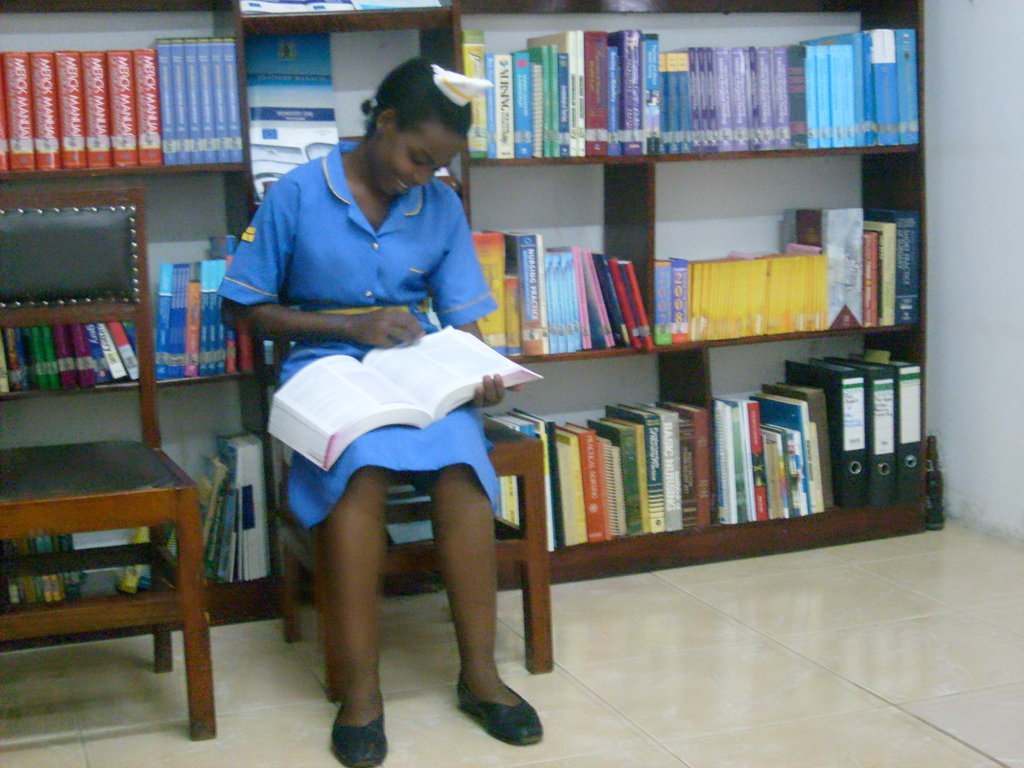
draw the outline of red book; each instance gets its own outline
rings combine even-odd
[[[157,60],[155,49],[137,49],[132,52],[139,165],[144,166],[157,166],[163,164]]]
[[[29,56],[27,52],[4,52],[1,56],[5,90],[9,164],[11,170],[31,170],[35,169],[34,137]]]
[[[608,156],[608,108],[607,33],[599,31],[583,31],[584,61],[585,156]]]
[[[2,68],[0,68],[0,172],[6,171],[10,169],[9,158],[9,146],[7,126],[7,118],[6,114],[7,110],[4,83],[4,79],[2,75]]]
[[[135,90],[132,57],[131,51],[123,50],[106,51],[107,69],[107,87],[110,109],[110,128],[113,165],[117,167],[130,167],[139,165],[135,100]]]
[[[60,168],[59,123],[54,56],[51,52],[34,51],[29,54],[32,87],[35,164],[37,170],[54,170]]]
[[[110,321],[105,323],[130,380],[138,380],[140,376],[139,362],[126,330],[120,321]]]
[[[759,521],[765,521],[769,519],[767,492],[767,484],[763,442],[761,434],[761,427],[759,405],[756,401],[748,401],[743,403],[746,411],[750,436],[750,445],[752,469],[753,493],[755,509],[755,518]]]
[[[95,363],[87,339],[84,326],[78,323],[69,325],[69,329],[73,353],[75,357],[75,363],[79,387],[92,387],[96,385],[96,378]]]
[[[88,51],[81,54],[83,77],[83,99],[85,104],[86,148],[87,168],[109,168],[112,164],[110,137],[110,110],[107,86],[105,53],[101,51]]]
[[[632,303],[623,277],[619,260],[609,257],[606,261],[608,266],[614,288],[627,330],[630,345],[637,349],[643,349],[643,343],[638,334],[636,321],[632,308]]]
[[[184,377],[194,377],[199,375],[200,328],[201,316],[201,285],[199,281],[193,280],[188,283],[186,310],[185,350]]]
[[[68,324],[57,324],[52,327],[52,333],[58,377],[59,377],[60,388],[76,388],[79,384],[76,370],[75,357]]]
[[[596,431],[579,425],[568,423],[565,428],[575,433],[579,439],[580,456],[585,509],[587,542],[605,541],[612,538],[610,518],[603,463],[600,454]]]
[[[640,338],[642,349],[653,350],[654,346],[648,317],[640,290],[633,262],[629,260],[618,260],[622,274],[632,306],[634,317],[637,327],[637,334]]]
[[[85,117],[83,87],[83,78],[81,54],[76,51],[56,51],[54,55],[57,86],[57,97],[59,118],[59,137],[61,160],[61,168],[86,168],[85,141]]]

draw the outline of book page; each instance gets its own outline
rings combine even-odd
[[[437,419],[459,405],[470,400],[485,375],[501,375],[506,386],[537,380],[541,377],[503,356],[472,335],[449,326],[440,332],[429,334],[412,345],[371,351],[363,362],[408,392],[409,396]]]
[[[297,373],[275,393],[268,428],[273,435],[320,466],[328,468],[352,440],[369,430],[387,424],[409,424],[421,427],[430,421],[430,415],[416,404],[410,402],[405,393],[391,382],[353,358],[334,354],[311,363]]]

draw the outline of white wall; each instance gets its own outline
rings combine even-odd
[[[1019,39],[1024,26],[1024,4],[1017,0],[927,0],[926,5],[925,135],[927,144],[928,292],[927,412],[930,432],[938,436],[946,484],[946,513],[973,526],[1016,538],[1024,538],[1024,494],[1019,459],[1024,442],[1024,302],[1020,299],[1024,278],[1024,211],[1024,50]]]

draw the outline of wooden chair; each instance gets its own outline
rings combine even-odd
[[[496,552],[499,574],[511,574],[521,587],[524,613],[525,666],[533,674],[550,672],[553,668],[549,557],[546,545],[546,532],[543,448],[540,441],[490,419],[485,419],[485,433],[492,446],[490,457],[498,475],[517,478],[520,526],[516,529],[496,520]],[[299,583],[303,570],[312,576],[315,607],[319,616],[320,635],[325,651],[328,699],[337,700],[340,687],[340,670],[332,657],[332,629],[337,623],[333,607],[324,598],[324,593],[317,578],[318,564],[326,559],[321,547],[321,539],[298,523],[288,509],[285,477],[287,468],[276,473],[279,479],[278,508],[278,536],[281,559],[281,599],[285,641],[296,642],[301,636],[298,619]],[[410,578],[439,570],[439,561],[432,541],[389,545],[385,566],[385,577]],[[412,516],[404,511],[403,520]],[[278,346],[276,357],[280,358],[281,350]]]
[[[145,563],[152,567],[152,589],[132,595],[122,594],[45,603],[3,605],[0,609],[0,639],[17,643],[147,628],[153,632],[157,672],[171,669],[170,630],[183,628],[191,739],[212,739],[216,733],[209,634],[202,569],[203,547],[197,489],[191,479],[161,451],[156,398],[153,331],[147,274],[143,192],[139,189],[0,194],[0,326],[20,327],[104,321],[134,322],[140,371],[138,394],[141,441],[76,442],[74,425],[55,437],[69,442],[51,445],[0,450],[0,540],[144,527],[151,528],[151,543],[68,552],[3,557],[0,576],[37,575]],[[177,552],[175,559],[167,545],[168,526],[173,526]]]

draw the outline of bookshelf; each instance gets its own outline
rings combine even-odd
[[[173,3],[162,0],[64,0],[46,5],[49,12],[151,13],[171,19],[181,10],[204,16],[205,32],[235,36],[241,77],[245,37],[264,34],[414,32],[420,51],[453,66],[462,28],[485,28],[529,15],[532,34],[548,31],[547,19],[560,19],[564,28],[592,28],[587,19],[606,14],[606,30],[634,27],[656,32],[669,18],[674,26],[694,19],[694,38],[698,41],[710,15],[742,20],[747,29],[781,25],[786,17],[855,18],[859,27],[911,27],[918,30],[919,85],[922,66],[923,0],[454,0],[444,9],[241,17],[230,0],[195,0]],[[601,246],[609,253],[627,254],[638,264],[640,284],[650,305],[654,256],[674,211],[668,191],[693,176],[713,187],[717,177],[744,178],[755,188],[765,175],[824,164],[846,177],[863,207],[910,208],[925,213],[924,145],[598,158],[493,160],[463,158],[459,172],[475,228],[514,229],[478,204],[474,189],[500,185],[506,177],[532,173],[545,180],[578,173],[600,188],[599,222]],[[685,532],[654,534],[568,548],[551,553],[552,579],[563,581],[836,544],[924,530],[921,504],[877,508],[835,509],[806,518],[724,526],[712,525]],[[634,371],[653,382],[655,396],[707,406],[718,389],[714,359],[720,352],[757,352],[776,344],[864,343],[891,351],[896,358],[925,363],[926,249],[921,243],[921,318],[919,324],[697,342],[658,348],[648,354],[622,348],[522,359],[541,368],[568,365],[592,371],[612,365],[617,375]],[[149,185],[185,180],[170,192],[179,204],[192,180],[222,179],[226,231],[237,232],[249,216],[247,164],[119,170],[17,174],[0,173],[0,186],[63,183],[137,183],[141,177]],[[215,585],[211,599],[211,616],[216,624],[271,613],[274,578],[241,585]],[[262,426],[256,387],[238,388],[246,427]],[[0,13],[33,14],[40,6],[26,0],[2,0]],[[203,395],[191,386],[172,381],[164,387],[199,398]],[[828,207],[828,201],[808,198],[803,205]],[[242,88],[243,127],[248,122]]]

